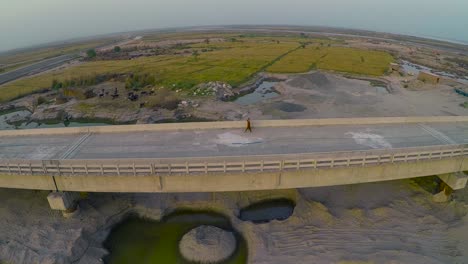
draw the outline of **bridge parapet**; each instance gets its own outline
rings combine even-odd
[[[468,144],[451,145],[409,148],[339,152],[272,155],[242,156],[181,158],[143,159],[112,159],[90,160],[0,160],[0,174],[41,175],[137,175],[166,175],[228,173],[260,172],[334,168],[345,167],[355,167],[373,165],[423,161],[456,157],[468,155]]]

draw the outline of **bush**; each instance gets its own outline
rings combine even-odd
[[[114,48],[114,52],[120,52],[121,50],[120,46],[115,46]]]
[[[117,76],[114,74],[99,74],[101,75],[81,76],[77,78],[67,79],[63,81],[60,81],[60,82],[55,79],[52,81],[51,88],[55,90],[58,90],[62,88],[75,87],[80,87],[89,86],[101,83],[109,80]]]
[[[128,89],[140,89],[149,85],[154,86],[156,82],[155,77],[151,75],[147,74],[140,75],[138,74],[133,74],[126,78],[125,87]]]
[[[58,90],[58,89],[62,88],[63,85],[62,82],[60,82],[55,79],[52,82],[51,88],[54,90]]]
[[[88,58],[93,58],[97,56],[95,55],[97,55],[95,50],[94,49],[90,49],[86,51]]]

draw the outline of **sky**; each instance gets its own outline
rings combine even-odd
[[[468,0],[297,0],[137,0],[0,0],[0,51],[30,46],[38,44],[94,35],[143,29],[207,25],[262,24],[314,25],[363,29],[455,40],[468,43]]]

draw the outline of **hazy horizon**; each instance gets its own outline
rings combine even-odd
[[[244,0],[233,1],[221,0],[203,0],[187,3],[181,0],[173,0],[169,2],[157,2],[146,0],[137,0],[116,3],[111,0],[94,1],[90,0],[75,1],[67,0],[29,0],[27,4],[23,1],[5,0],[0,3],[0,30],[2,37],[0,44],[0,51],[4,51],[48,43],[105,34],[150,29],[159,29],[171,27],[184,27],[218,25],[272,25],[277,24],[288,25],[325,26],[369,30],[410,35],[468,43],[468,18],[465,13],[468,8],[468,1],[458,0],[448,0],[444,2],[415,0],[409,3],[404,0],[385,1],[360,0],[344,2],[337,0],[322,0],[311,2],[303,0],[291,0],[279,3],[263,0],[250,1]]]

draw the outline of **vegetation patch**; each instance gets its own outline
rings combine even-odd
[[[4,102],[39,91],[52,88],[57,89],[69,87],[94,85],[118,76],[131,76],[126,80],[127,88],[138,89],[147,85],[165,87],[170,89],[187,91],[202,83],[214,81],[219,81],[227,83],[234,87],[238,86],[251,79],[254,74],[264,70],[271,72],[293,73],[306,72],[314,68],[370,75],[381,75],[386,71],[389,62],[393,61],[392,56],[385,52],[339,47],[340,42],[332,40],[313,38],[305,35],[275,36],[257,35],[253,36],[233,35],[228,39],[227,34],[218,36],[224,36],[225,41],[205,41],[195,44],[187,44],[182,47],[185,51],[178,53],[136,58],[129,60],[99,60],[98,56],[91,60],[69,68],[19,80],[0,86],[0,102]],[[199,37],[202,35],[195,35],[191,37]]]
[[[378,76],[382,75],[388,70],[388,66],[394,59],[390,54],[385,52],[343,47],[331,47],[314,44],[290,53],[267,69],[269,72],[278,73],[297,73],[306,72],[315,68],[319,69],[336,71],[357,74]]]
[[[66,80],[74,80],[91,76],[138,73],[143,74],[150,74],[154,76],[156,84],[174,89],[187,89],[201,83],[212,81],[224,81],[234,86],[239,85],[248,79],[278,57],[292,49],[297,48],[297,43],[282,43],[278,44],[273,42],[263,43],[252,42],[246,43],[238,42],[218,43],[224,49],[198,54],[196,61],[192,56],[174,55],[169,55],[146,57],[130,60],[98,61],[87,62],[67,69],[20,80],[0,86],[0,101],[7,101],[51,86],[54,79],[63,86]],[[216,47],[217,44],[203,44],[208,48],[212,46]]]

